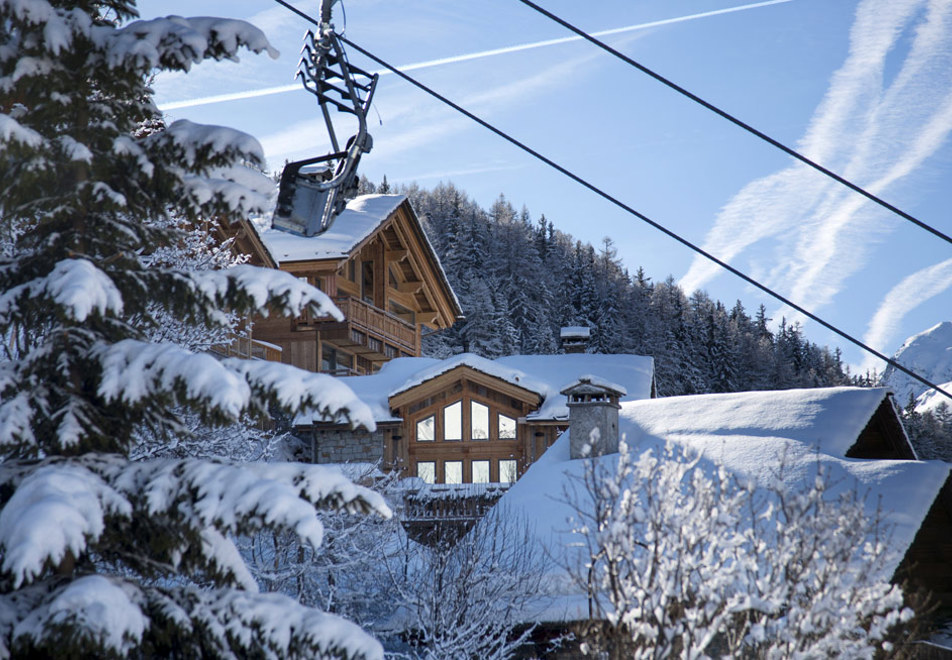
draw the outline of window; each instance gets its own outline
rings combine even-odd
[[[337,351],[336,356],[336,365],[337,370],[346,369],[349,373],[353,368],[353,356],[349,354]]]
[[[458,401],[444,408],[444,440],[451,441],[455,441],[462,440],[462,403]]]
[[[516,420],[505,415],[499,414],[498,416],[499,432],[498,439],[516,439]]]
[[[488,483],[490,480],[490,460],[473,460],[471,464],[472,472],[472,483]]]
[[[444,483],[449,484],[461,484],[463,480],[462,477],[462,461],[444,461]]]
[[[489,407],[475,401],[471,401],[471,438],[474,440],[489,440]]]
[[[369,304],[374,304],[374,261],[364,261],[361,268],[362,276],[361,287],[362,289],[362,299]]]
[[[517,474],[517,467],[515,459],[501,459],[499,462],[499,482],[504,483],[511,483],[515,482]]]
[[[337,352],[332,348],[325,344],[322,348],[322,354],[321,371],[327,373],[334,372],[337,368],[338,361]]]
[[[435,417],[432,415],[417,422],[416,427],[416,437],[417,441],[433,441],[435,438]]]
[[[429,484],[435,483],[435,462],[431,461],[424,461],[422,462],[417,462],[416,466],[417,472],[417,477]]]

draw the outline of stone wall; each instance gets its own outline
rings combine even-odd
[[[384,433],[380,430],[371,433],[348,430],[315,430],[312,441],[312,462],[317,463],[339,463],[356,462],[375,463],[382,462],[384,457]]]

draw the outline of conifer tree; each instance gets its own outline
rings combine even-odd
[[[345,388],[324,377],[272,363],[217,359],[170,343],[154,342],[150,329],[170,314],[186,326],[227,329],[233,313],[340,314],[323,294],[284,273],[240,266],[224,270],[189,271],[156,263],[147,256],[184,240],[179,226],[217,217],[236,220],[265,207],[271,180],[244,165],[262,165],[261,146],[249,136],[224,128],[179,121],[149,134],[137,130],[145,123],[161,124],[145,80],[156,69],[184,71],[204,59],[234,59],[239,48],[272,51],[262,33],[244,22],[208,18],[137,20],[133,2],[126,0],[0,0],[0,221],[10,242],[0,258],[0,328],[5,348],[0,373],[0,656],[89,657],[150,656],[381,657],[381,646],[353,625],[276,594],[260,594],[231,537],[268,528],[293,534],[316,548],[323,532],[314,508],[390,514],[382,498],[317,465],[239,465],[190,458],[129,461],[137,431],[179,431],[179,410],[191,411],[207,423],[228,424],[247,414],[265,418],[270,407],[290,411],[306,405],[321,414],[373,424],[367,409]]]

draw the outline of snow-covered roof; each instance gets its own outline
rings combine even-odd
[[[385,363],[377,373],[372,375],[340,378],[370,409],[377,423],[401,421],[392,415],[389,403],[390,397],[412,389],[460,366],[465,366],[540,395],[543,402],[538,410],[528,415],[531,421],[552,420],[566,420],[569,414],[566,396],[560,393],[569,379],[577,380],[581,377],[597,378],[626,393],[620,400],[625,401],[649,398],[652,392],[654,366],[651,357],[621,354],[514,355],[491,360],[472,354],[462,354],[443,360],[428,358],[398,358]],[[311,423],[311,415],[300,414],[295,418],[294,425],[307,425]]]
[[[321,234],[309,237],[301,236],[273,228],[266,229],[260,233],[261,240],[277,264],[300,261],[346,258],[360,243],[374,232],[396,209],[407,198],[403,195],[364,195],[351,200],[343,211],[337,216],[329,229]]]
[[[565,326],[560,329],[560,338],[583,338],[588,339],[591,335],[591,328],[584,326]]]
[[[535,378],[521,370],[513,368],[471,353],[464,353],[443,360],[427,368],[422,369],[406,381],[398,388],[390,392],[391,397],[411,389],[459,367],[464,366],[543,396],[547,394],[549,390],[548,384]]]
[[[636,455],[650,448],[658,454],[667,442],[702,455],[706,465],[720,464],[736,475],[756,479],[758,483],[771,483],[784,460],[784,484],[789,488],[808,488],[815,478],[818,464],[830,474],[831,494],[856,485],[865,496],[867,511],[872,518],[881,504],[884,523],[892,526],[891,555],[886,569],[894,572],[947,478],[952,466],[942,462],[854,459],[844,457],[887,394],[884,389],[830,388],[674,397],[622,403],[618,429]],[[567,576],[563,567],[574,561],[565,555],[582,540],[571,532],[574,511],[565,501],[566,489],[580,482],[588,459],[571,460],[569,456],[569,432],[565,433],[537,460],[499,502],[512,515],[535,521],[534,537],[551,555],[546,582],[554,597],[539,620],[570,620],[587,617],[587,601]],[[614,465],[619,456],[616,452],[594,459]]]

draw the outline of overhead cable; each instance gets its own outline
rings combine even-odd
[[[875,203],[952,245],[952,237],[924,222],[820,164],[700,97],[572,24],[529,0],[517,0],[540,13],[593,44],[677,92],[768,143],[810,167],[865,197]]]
[[[782,303],[807,317],[865,351],[899,370],[951,400],[952,394],[915,372],[823,319],[683,237],[621,201],[615,197],[471,112],[345,37],[339,39],[345,44],[441,102],[447,105],[495,134],[608,201],[738,277]],[[293,7],[283,0],[275,0],[316,25],[316,20]]]

